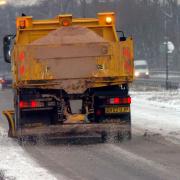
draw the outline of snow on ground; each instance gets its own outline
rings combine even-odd
[[[180,139],[180,91],[167,91],[163,90],[159,91],[134,91],[134,90],[130,92],[132,97],[132,120],[133,126],[144,130],[161,134],[167,137],[174,137]],[[17,144],[17,142],[7,137],[7,133],[4,129],[0,128],[0,172],[4,172],[7,179],[12,180],[16,179],[19,180],[27,180],[31,179],[42,180],[46,179],[47,180],[57,179],[51,175],[46,169],[42,168],[24,151],[22,147]],[[67,179],[62,176],[62,180]]]
[[[175,136],[175,137],[180,139],[180,92],[179,90],[175,91],[168,91],[162,90],[160,91],[150,91],[152,92],[144,91],[131,91],[132,101],[132,122],[134,126],[139,127],[145,130],[150,131],[151,131],[165,135],[171,136]]]
[[[153,78],[159,78],[166,79],[166,74],[151,74],[150,77]],[[180,76],[178,75],[169,74],[168,76],[169,78],[173,78],[180,79]]]
[[[17,144],[17,142],[7,137],[7,133],[1,127],[0,130],[0,171],[4,173],[7,180],[28,180],[30,179],[35,180],[33,179],[40,180],[55,180],[56,178],[51,175],[48,171],[38,166],[38,164],[32,160],[29,156],[22,148],[22,147]],[[66,178],[62,177],[62,180]]]

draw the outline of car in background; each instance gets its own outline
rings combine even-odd
[[[3,87],[4,79],[1,75],[0,80],[0,89],[4,88]]]
[[[2,89],[11,88],[12,86],[12,78],[11,74],[7,74],[0,76],[0,89]]]
[[[134,61],[135,71],[135,77],[138,78],[149,78],[149,70],[148,65],[146,60],[136,60]]]

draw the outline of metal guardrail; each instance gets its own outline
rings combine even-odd
[[[156,74],[166,74],[166,70],[150,70],[150,73],[155,75]],[[170,76],[171,75],[175,75],[180,77],[180,71],[169,71]]]
[[[180,71],[169,71],[169,79],[167,83],[168,83],[168,86],[165,86],[167,85],[166,82],[166,77],[165,79],[166,72],[165,70],[151,69],[150,70],[150,78],[148,79],[142,78],[138,78],[134,81],[134,85],[142,86],[153,87],[157,87],[166,88],[168,87],[168,89],[176,89],[180,88]]]
[[[157,87],[166,88],[166,81],[164,80],[160,80],[144,79],[136,79],[134,82],[135,85],[139,85],[151,87]],[[180,87],[180,82],[176,81],[170,81],[169,79],[168,84],[168,88],[171,89],[179,89]]]

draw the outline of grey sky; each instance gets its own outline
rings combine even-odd
[[[40,4],[42,1],[46,1],[44,0],[7,0],[8,3],[14,6],[31,6],[36,4]],[[85,0],[88,2],[89,1],[90,2],[94,0]],[[180,0],[177,1],[180,3]],[[105,0],[101,0],[99,1],[103,1]]]

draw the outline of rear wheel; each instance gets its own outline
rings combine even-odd
[[[120,129],[116,131],[108,132],[105,131],[101,132],[101,138],[103,143],[108,142],[114,143],[118,143],[123,141],[126,140],[130,140],[132,139],[131,124],[131,114],[129,113],[130,114],[125,114],[120,116],[119,119],[120,122],[122,122],[122,126],[125,126],[125,129]]]
[[[20,98],[18,90],[16,90],[14,94],[14,105],[15,113],[14,117],[15,121],[15,127],[16,131],[21,127],[20,122],[20,110],[19,106]]]
[[[103,131],[102,133],[101,131],[101,137],[102,143],[106,143],[108,139],[108,135],[107,132]]]
[[[19,136],[17,140],[18,140],[18,144],[21,146],[28,145],[36,145],[38,142],[38,138],[35,136]]]
[[[13,138],[13,135],[11,127],[8,132],[8,137]]]
[[[131,124],[131,114],[129,113],[130,114],[122,115],[120,118],[120,120],[124,122],[126,122],[124,123],[128,126],[128,130],[124,132],[123,133],[123,138],[130,140],[132,139],[132,135]]]
[[[127,139],[130,140],[132,139],[132,134],[131,130],[130,130],[127,135]]]
[[[116,134],[112,137],[114,138],[114,142],[117,143],[122,142],[124,138],[123,133],[120,131],[116,132]]]
[[[121,132],[119,131],[117,132],[110,132],[112,133],[108,132],[103,132],[101,133],[101,137],[102,143],[118,143],[123,141],[123,136]]]

